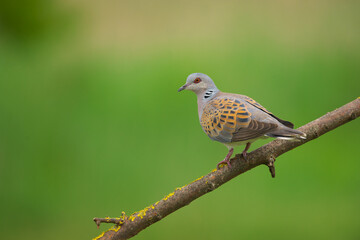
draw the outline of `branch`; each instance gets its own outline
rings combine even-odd
[[[126,218],[125,212],[122,212],[122,216],[117,218],[111,218],[107,217],[103,218],[94,218],[93,220],[96,224],[99,229],[101,223],[113,223],[119,226],[120,225],[121,225],[125,222]]]
[[[197,179],[191,183],[177,189],[159,201],[151,205],[140,211],[134,213],[127,217],[124,213],[120,218],[108,218],[102,219],[98,218],[94,218],[95,223],[99,226],[101,222],[108,222],[117,224],[94,239],[97,240],[121,240],[128,239],[134,236],[144,229],[160,220],[176,210],[189,204],[196,199],[207,193],[212,191],[233,178],[255,167],[263,164],[268,166],[272,176],[275,176],[274,160],[280,155],[316,138],[360,116],[360,97],[353,101],[299,128],[299,130],[307,134],[307,140],[295,141],[275,140],[253,151],[247,155],[246,162],[239,153],[231,161],[232,168],[227,167],[223,167],[218,170],[215,169],[208,174]]]

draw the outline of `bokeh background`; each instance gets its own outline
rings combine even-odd
[[[188,183],[212,170],[228,151],[224,146],[208,139],[199,126],[195,95],[190,92],[176,93],[190,72],[202,72],[211,76],[221,90],[245,94],[255,99],[281,118],[292,121],[298,127],[360,96],[360,1],[352,1],[153,1],[64,1],[26,0],[0,2],[0,230],[2,239],[91,239],[110,227],[106,224],[97,229],[92,217],[119,216],[122,210],[129,214],[152,204],[178,187]],[[360,152],[359,143],[360,121],[356,120],[278,158],[276,163],[277,177],[272,180],[266,167],[259,167],[235,179],[143,231],[135,239],[360,239]],[[258,141],[251,149],[257,148],[267,141]]]

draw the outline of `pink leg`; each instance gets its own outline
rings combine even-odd
[[[249,150],[251,143],[247,143],[245,148],[242,153],[243,156],[246,161],[247,151]]]
[[[230,148],[228,153],[223,161],[222,161],[217,164],[217,168],[218,170],[220,165],[226,163],[231,169],[230,158],[232,156],[234,149],[232,148]]]

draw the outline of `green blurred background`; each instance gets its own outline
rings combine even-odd
[[[65,1],[25,0],[20,2],[0,1],[0,223],[1,239],[91,239],[111,226],[106,224],[97,229],[92,217],[119,216],[124,210],[128,215],[155,202],[175,189],[209,172],[228,152],[223,145],[209,140],[199,127],[195,94],[188,92],[176,93],[190,72],[202,72],[211,76],[221,90],[245,94],[255,99],[281,118],[292,121],[298,127],[360,96],[360,1],[354,1],[144,1]],[[235,179],[213,192],[204,196],[142,232],[133,239],[354,239],[360,239],[360,154],[359,141],[360,121],[356,120],[280,157],[277,162],[277,178],[271,179],[267,167],[259,167]],[[250,148],[255,149],[267,141],[259,141]]]

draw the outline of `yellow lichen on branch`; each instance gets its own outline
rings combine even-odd
[[[112,231],[116,232],[120,230],[121,226],[114,226],[112,227],[106,231],[102,232],[100,235],[94,238],[93,239],[93,240],[97,240],[104,236],[105,233],[111,231]]]
[[[167,196],[163,198],[164,201],[168,200],[170,197],[174,195],[174,192],[171,193],[167,195]]]
[[[93,240],[97,240],[104,236],[105,232],[102,232],[100,235],[94,238],[93,239]],[[108,229],[108,231],[109,231],[109,230]]]

